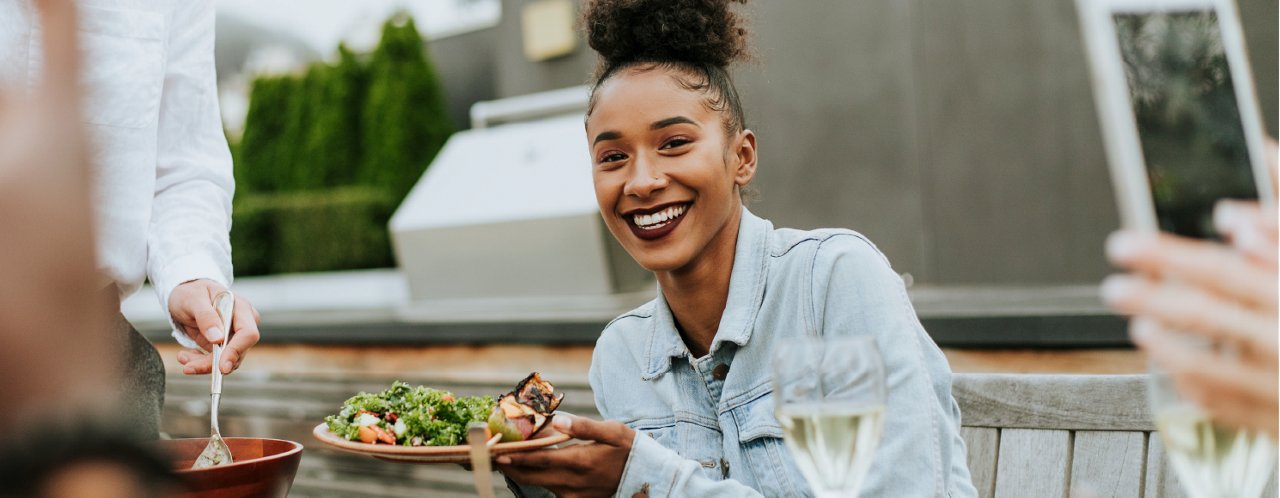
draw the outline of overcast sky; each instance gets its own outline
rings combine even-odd
[[[356,44],[376,42],[376,28],[395,10],[404,9],[412,15],[420,31],[429,39],[437,38],[494,25],[499,19],[501,8],[500,0],[247,0],[216,0],[220,15],[232,15],[257,25],[288,32],[314,47],[318,53],[326,54],[332,51],[340,41],[354,37]]]

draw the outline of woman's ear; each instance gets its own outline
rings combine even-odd
[[[735,183],[739,188],[748,185],[753,179],[756,172],[757,162],[758,157],[757,152],[757,144],[755,134],[750,130],[743,130],[738,135],[734,146],[735,156],[735,166],[734,177]]]

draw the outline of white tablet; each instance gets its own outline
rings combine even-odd
[[[1217,238],[1212,221],[1212,208],[1220,199],[1257,199],[1271,207],[1274,201],[1264,151],[1263,129],[1244,47],[1243,34],[1233,0],[1077,0],[1088,57],[1092,70],[1093,89],[1123,225],[1142,231],[1161,230],[1195,238]]]

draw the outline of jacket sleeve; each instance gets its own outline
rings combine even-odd
[[[652,498],[662,497],[761,497],[757,491],[734,480],[715,481],[704,476],[699,463],[684,458],[676,452],[663,446],[640,431],[636,431],[631,450],[618,486],[614,496],[628,498],[640,492]],[[611,392],[599,368],[602,363],[600,356],[601,347],[597,346],[592,362],[589,378],[592,389],[595,394],[597,409],[605,420],[617,419],[609,406],[607,394]]]
[[[976,495],[965,462],[964,444],[959,434],[960,413],[951,393],[951,372],[944,355],[924,330],[917,318],[900,277],[870,241],[852,232],[833,236],[822,243],[815,255],[813,269],[812,319],[824,336],[873,336],[884,362],[887,399],[882,437],[862,489],[863,496],[948,496],[956,498]]]
[[[177,1],[170,20],[165,55],[165,71],[159,112],[154,200],[148,236],[148,275],[163,308],[167,311],[169,296],[177,285],[196,279],[209,279],[228,287],[232,278],[231,251],[229,239],[231,204],[234,187],[231,157],[222,127],[217,94],[214,58],[214,6],[212,0]],[[180,342],[187,337],[174,331]]]

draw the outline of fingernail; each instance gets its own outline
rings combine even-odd
[[[501,465],[508,465],[511,463],[511,459],[507,456],[500,456],[496,458],[495,462]]]
[[[1118,231],[1110,235],[1106,242],[1106,251],[1109,257],[1112,261],[1121,263],[1133,260],[1139,254],[1144,238],[1140,235],[1134,232],[1128,231]]]
[[[219,327],[211,327],[206,331],[205,335],[206,339],[213,343],[217,343],[223,339],[223,333]]]
[[[1135,318],[1130,325],[1130,337],[1133,342],[1140,345],[1149,343],[1156,332],[1155,328],[1157,326],[1150,320],[1141,318]]]
[[[553,417],[552,424],[555,429],[563,433],[567,433],[572,427],[572,419],[567,416],[562,415]]]
[[[1274,253],[1275,249],[1274,244],[1269,248],[1264,238],[1257,228],[1250,227],[1243,227],[1234,232],[1234,237],[1233,241],[1239,250],[1248,253],[1255,253],[1263,256],[1269,252]]]
[[[1100,293],[1103,300],[1110,304],[1114,304],[1130,296],[1135,292],[1138,284],[1135,278],[1124,275],[1113,275],[1106,278],[1100,286]]]
[[[221,368],[224,374],[228,374],[232,372],[233,368],[232,362],[228,360],[229,361],[224,361]]]
[[[177,356],[177,361],[181,364],[185,365],[188,361],[188,357],[186,353],[185,352],[183,353],[179,353]]]
[[[1229,201],[1219,201],[1215,206],[1213,213],[1213,222],[1218,232],[1223,233],[1229,233],[1234,232],[1239,227],[1243,214],[1243,210],[1236,203]]]

